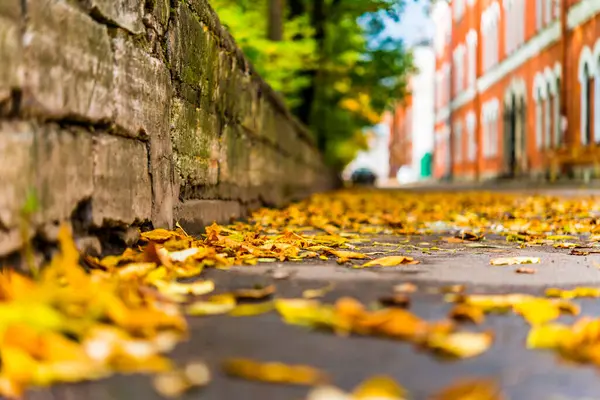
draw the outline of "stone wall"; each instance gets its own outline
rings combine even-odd
[[[307,132],[290,114],[276,94],[257,76],[205,0],[0,0],[0,255],[11,253],[23,245],[22,212],[28,196],[33,193],[40,207],[30,218],[28,235],[52,241],[61,222],[70,222],[78,235],[108,228],[120,228],[151,223],[154,227],[171,227],[177,220],[198,226],[243,215],[249,208],[265,205],[277,205],[332,186],[333,180]]]

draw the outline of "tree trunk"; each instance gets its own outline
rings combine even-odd
[[[273,41],[281,41],[283,38],[284,0],[269,0],[269,17],[268,38]]]

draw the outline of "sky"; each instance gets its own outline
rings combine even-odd
[[[428,1],[422,1],[406,0],[404,13],[400,22],[389,21],[387,28],[387,32],[392,36],[396,38],[402,38],[408,47],[424,38],[433,38],[434,30],[434,26],[425,12]]]
[[[409,49],[412,45],[425,38],[433,39],[434,29],[434,25],[425,12],[426,10],[425,6],[427,1],[417,0],[419,1],[407,0],[403,16],[399,22],[389,20],[386,29],[387,34],[395,38],[402,38]],[[375,137],[371,143],[368,151],[360,152],[355,159],[348,167],[347,171],[351,171],[357,168],[366,167],[374,171],[378,176],[383,178],[387,177],[389,169],[388,141],[389,131],[385,126],[380,125],[374,129]]]

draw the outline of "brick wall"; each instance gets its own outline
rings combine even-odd
[[[152,223],[156,227],[170,227],[177,219],[194,227],[243,215],[248,208],[280,204],[330,187],[334,181],[304,127],[294,120],[277,95],[257,76],[205,0],[1,0],[0,11],[0,255],[6,255],[22,246],[21,212],[29,193],[35,193],[39,207],[31,217],[29,235],[52,241],[60,223],[71,222],[78,235],[109,227],[115,228]]]

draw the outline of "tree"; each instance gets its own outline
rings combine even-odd
[[[211,0],[217,13],[262,75],[275,89],[283,93],[290,107],[299,119],[309,126],[319,146],[332,166],[340,168],[353,159],[357,151],[365,146],[364,129],[375,124],[386,109],[405,96],[408,78],[413,69],[411,53],[404,48],[403,42],[389,38],[384,29],[389,21],[399,21],[403,10],[403,0],[287,0],[283,8],[283,0]],[[276,26],[279,17],[283,20],[280,37]]]
[[[283,39],[284,8],[284,0],[269,0],[269,23],[268,40],[279,42]]]

